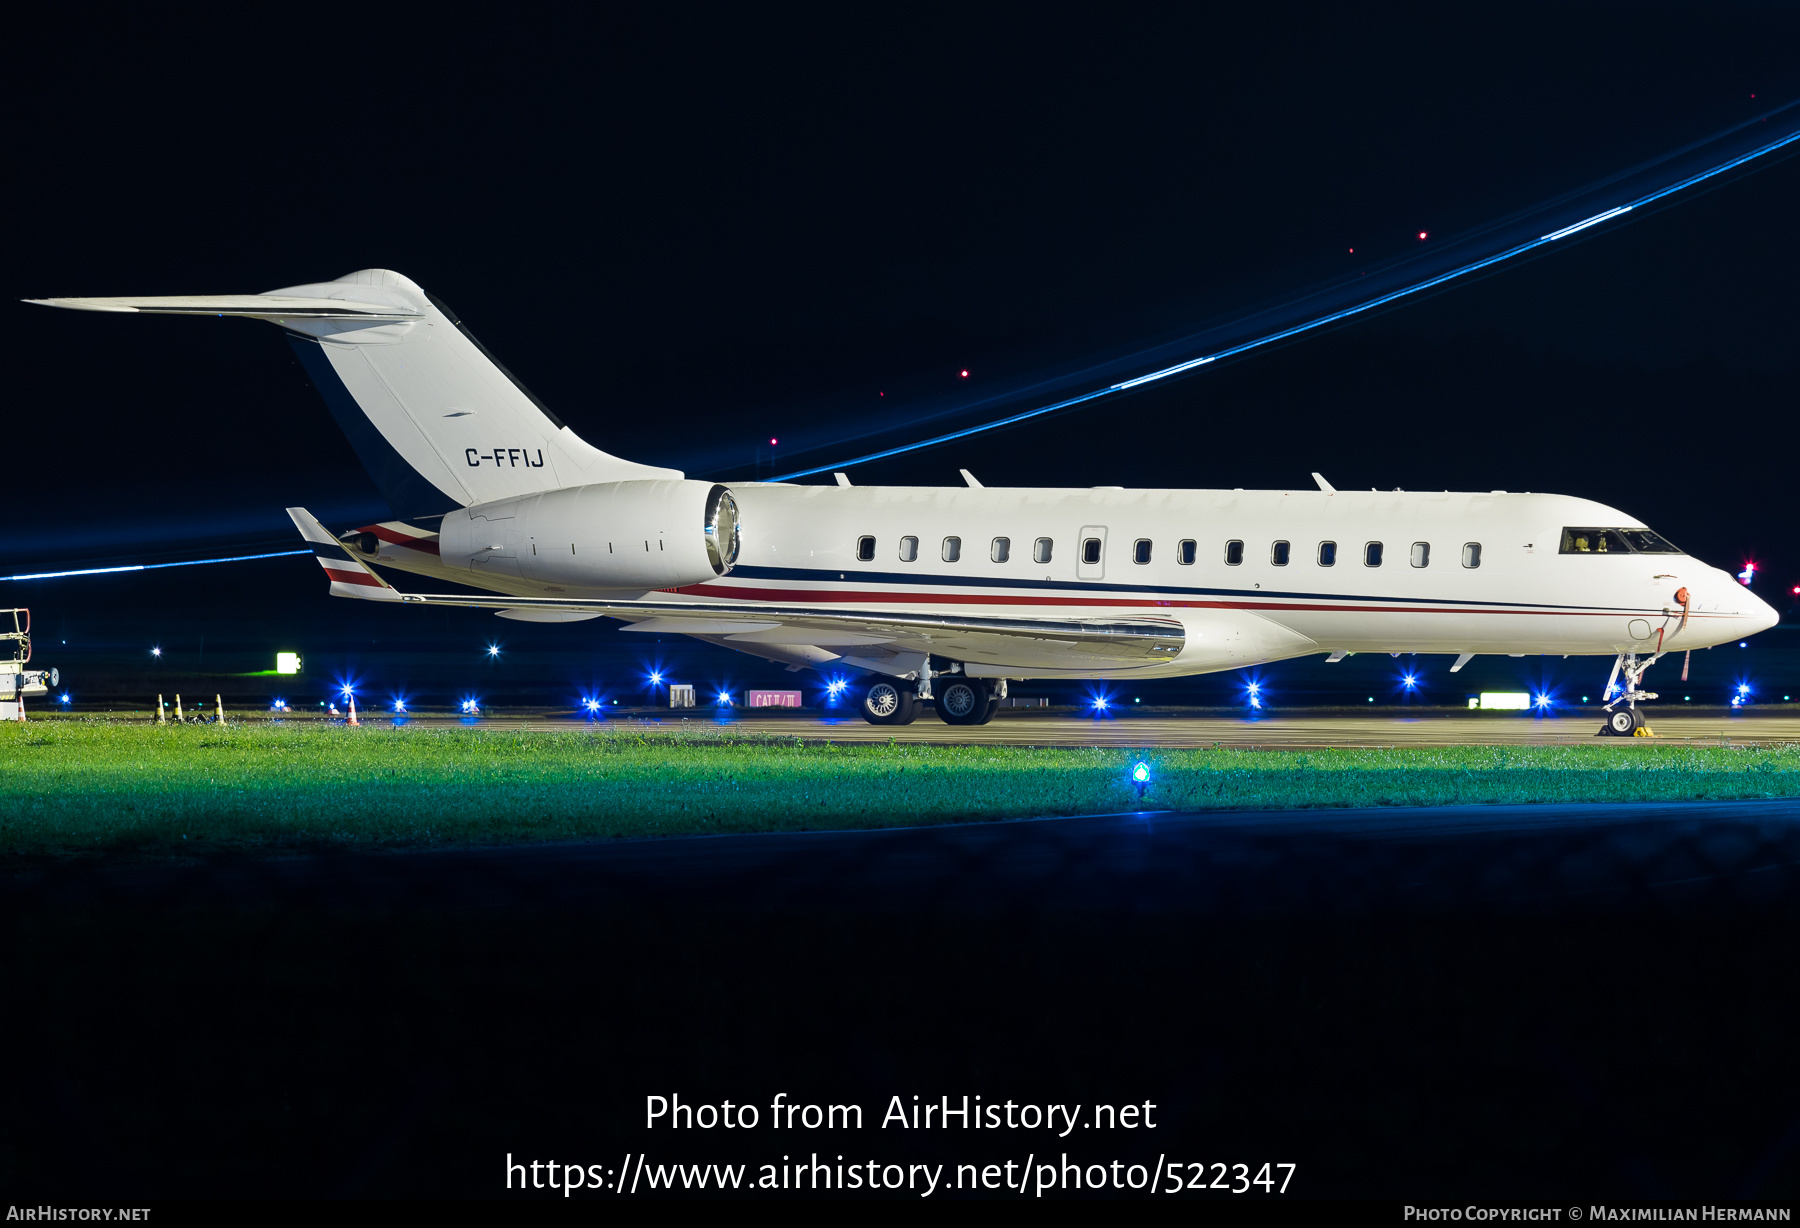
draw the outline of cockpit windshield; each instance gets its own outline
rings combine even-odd
[[[1680,554],[1684,552],[1657,534],[1647,529],[1627,529],[1618,530],[1633,549],[1641,553],[1664,554]]]
[[[1682,554],[1681,550],[1649,529],[1629,528],[1618,529],[1577,527],[1563,529],[1560,554],[1624,554],[1639,553],[1662,554]]]

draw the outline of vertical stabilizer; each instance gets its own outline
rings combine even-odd
[[[440,515],[454,508],[569,486],[643,479],[681,479],[680,471],[626,461],[592,447],[567,428],[482,347],[450,311],[406,277],[387,270],[362,270],[331,281],[247,295],[34,299],[44,305],[84,310],[258,318],[281,325],[335,418],[395,513],[408,521]]]

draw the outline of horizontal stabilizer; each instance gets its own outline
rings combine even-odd
[[[244,295],[54,298],[24,301],[29,303],[68,309],[106,312],[245,317],[282,323],[288,320],[346,320],[395,321],[422,319],[421,312],[391,305],[335,299],[252,294]]]
[[[402,596],[353,552],[347,544],[335,538],[305,508],[288,508],[288,513],[305,540],[312,546],[314,555],[330,580],[330,595],[367,600],[398,601]]]

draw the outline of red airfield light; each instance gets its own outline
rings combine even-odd
[[[966,369],[962,369],[960,372],[960,377],[964,378],[968,378],[970,372]]]
[[[1428,236],[1428,232],[1424,231],[1420,231],[1418,234],[1418,239],[1422,241],[1426,240]]]
[[[769,441],[770,446],[775,446],[778,444],[778,440],[772,436]]]

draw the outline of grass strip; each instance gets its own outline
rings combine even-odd
[[[396,729],[254,722],[223,726],[167,726],[83,719],[0,727],[0,855],[20,856],[502,844],[533,841],[881,827],[1143,809],[1240,809],[1745,799],[1800,796],[1800,746],[1412,747],[1291,751],[1038,748],[923,744],[824,744],[736,731],[651,731],[615,726],[546,734],[475,728]],[[1138,760],[1150,764],[1152,782],[1141,803],[1128,775]]]

